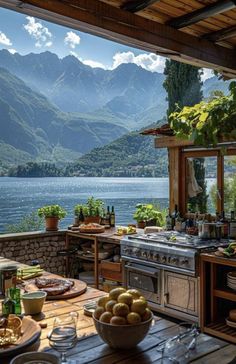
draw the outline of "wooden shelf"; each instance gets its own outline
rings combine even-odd
[[[236,344],[236,329],[229,327],[225,322],[222,321],[218,322],[212,323],[204,327],[204,332],[214,336],[220,337],[220,338],[231,342]]]
[[[216,297],[226,299],[233,301],[236,301],[236,292],[232,291],[234,290],[226,289],[214,289],[213,291],[213,295]]]

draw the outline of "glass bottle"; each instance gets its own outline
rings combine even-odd
[[[2,315],[7,316],[10,314],[15,314],[15,301],[11,298],[10,294],[10,290],[8,288],[6,292],[6,297],[2,303]]]
[[[106,224],[109,225],[111,224],[110,220],[111,216],[110,214],[110,210],[109,206],[107,206],[106,219]]]
[[[83,223],[84,223],[84,217],[82,208],[80,208],[79,219],[79,225]]]
[[[170,214],[170,211],[169,211],[166,217],[166,230],[168,231],[172,230],[172,218]]]
[[[229,232],[229,223],[226,217],[225,216],[225,211],[222,211],[221,216],[220,222],[223,224],[222,233],[222,238],[228,238]]]
[[[21,313],[21,306],[20,289],[18,288],[10,288],[10,296],[13,301],[14,299],[15,305],[15,312],[13,312],[17,315],[20,315]]]
[[[110,217],[110,225],[111,227],[115,227],[115,215],[114,206],[112,206]]]

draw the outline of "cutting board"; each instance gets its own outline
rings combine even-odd
[[[74,284],[72,288],[62,294],[56,295],[47,295],[46,300],[52,300],[67,299],[76,297],[82,294],[86,291],[87,287],[87,284],[84,282],[76,279],[72,279],[70,278],[69,280],[74,282]],[[35,285],[34,281],[36,280],[31,280],[33,281],[29,281],[24,287],[25,291],[30,292],[34,291],[38,291],[40,289]]]

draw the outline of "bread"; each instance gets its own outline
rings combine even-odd
[[[230,320],[236,322],[236,309],[232,309],[231,311],[230,309],[229,316]]]

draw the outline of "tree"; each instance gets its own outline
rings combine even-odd
[[[202,85],[201,78],[202,70],[194,66],[167,59],[165,65],[164,74],[167,75],[163,85],[167,92],[168,108],[167,112],[167,116],[178,109],[181,109],[185,106],[192,106],[198,103],[202,100],[203,95],[201,89]]]
[[[166,77],[163,85],[167,92],[168,107],[167,112],[167,118],[171,114],[179,109],[181,109],[185,106],[193,106],[201,101],[203,96],[201,89],[202,85],[201,78],[202,70],[194,66],[167,59],[166,61],[164,73]],[[207,206],[207,198],[205,178],[205,173],[204,158],[194,159],[194,168],[197,182],[202,188],[202,192],[194,198],[189,198],[188,203],[188,208],[193,211],[197,209],[201,212],[206,212]]]

